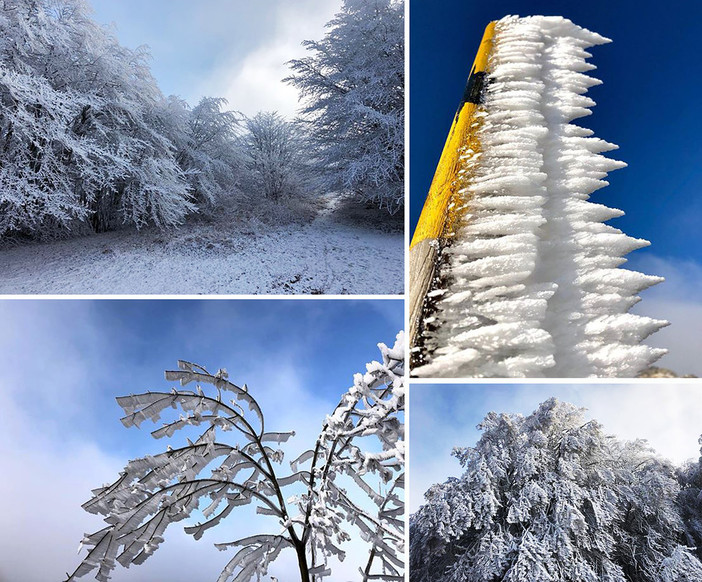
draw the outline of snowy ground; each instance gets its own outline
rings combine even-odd
[[[172,233],[150,230],[139,232],[121,231],[62,241],[38,244],[0,250],[0,293],[9,294],[401,294],[403,290],[404,241],[401,218],[384,215],[372,210],[343,205],[334,212],[335,201],[329,201],[313,221],[273,227],[236,219],[185,225]]]

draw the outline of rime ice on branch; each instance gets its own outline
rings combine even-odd
[[[167,525],[190,517],[204,500],[208,503],[201,511],[204,521],[184,528],[197,539],[241,505],[256,504],[256,513],[277,517],[281,528],[276,534],[259,534],[216,545],[219,549],[238,548],[217,581],[244,582],[266,574],[269,564],[288,548],[296,552],[301,582],[315,581],[332,574],[326,559],[332,555],[344,559],[343,541],[351,539],[350,530],[370,544],[369,560],[360,566],[361,580],[403,581],[404,505],[404,333],[400,332],[392,349],[379,343],[382,361],[369,363],[365,374],[355,374],[354,383],[325,423],[314,447],[290,463],[292,473],[281,476],[274,466],[283,462],[284,453],[276,446],[287,441],[295,432],[275,432],[264,429],[264,416],[252,392],[231,382],[225,369],[212,374],[196,364],[180,361],[178,371],[166,372],[166,379],[179,382],[182,388],[117,398],[126,415],[122,420],[125,427],[138,426],[147,419],[155,422],[170,408],[182,410],[180,417],[151,432],[155,438],[169,437],[185,426],[207,427],[197,440],[157,455],[130,461],[113,484],[93,490],[94,497],[83,505],[84,510],[105,516],[107,527],[83,538],[90,551],[67,581],[72,581],[98,568],[96,579],[105,582],[118,561],[124,567],[144,562],[162,543]],[[284,491],[294,483],[305,492],[288,500]],[[355,490],[349,493],[347,484],[340,485],[344,477]],[[222,438],[229,432],[238,438]]]
[[[584,49],[609,41],[561,17],[505,17],[497,23],[493,50],[488,64],[489,80],[483,109],[478,113],[480,152],[464,150],[461,161],[463,215],[453,234],[454,243],[446,249],[448,256],[440,274],[442,289],[436,290],[436,325],[430,324],[424,335],[428,363],[412,371],[419,376],[468,377],[543,377],[634,376],[666,352],[640,344],[643,339],[668,323],[627,313],[639,299],[636,294],[663,279],[619,268],[626,254],[650,243],[627,236],[604,222],[624,213],[587,200],[593,192],[609,184],[604,180],[608,172],[626,165],[600,154],[618,147],[592,136],[592,132],[570,122],[589,114],[594,102],[583,94],[599,81],[584,73],[596,67],[585,61],[591,55]]]

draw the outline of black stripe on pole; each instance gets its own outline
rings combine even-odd
[[[483,100],[483,91],[486,83],[487,75],[485,71],[481,71],[471,74],[467,82],[461,106],[466,103],[480,104]]]
[[[481,104],[483,101],[485,87],[488,81],[487,73],[483,71],[472,72],[467,81],[465,88],[463,97],[454,117],[454,121],[457,119],[463,107],[466,103]]]

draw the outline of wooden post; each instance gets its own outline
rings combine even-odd
[[[443,238],[446,235],[449,217],[449,206],[456,193],[460,151],[465,145],[478,152],[479,146],[474,130],[475,124],[474,116],[480,103],[487,74],[486,69],[493,42],[495,22],[490,22],[486,28],[466,85],[463,99],[457,111],[447,138],[421,214],[411,242],[409,256],[410,280],[409,299],[410,321],[410,347],[414,347],[418,340],[417,335],[421,324],[424,301],[434,277],[439,252],[444,243]]]

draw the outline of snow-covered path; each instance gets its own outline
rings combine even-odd
[[[338,220],[333,214],[325,213],[309,224],[269,227],[263,232],[255,232],[244,223],[227,225],[223,222],[186,226],[170,234],[153,230],[137,233],[129,231],[108,233],[75,239],[0,250],[0,293],[7,294],[349,294],[399,294],[403,292],[404,252],[404,235],[398,231],[386,232],[369,224],[362,226]]]

